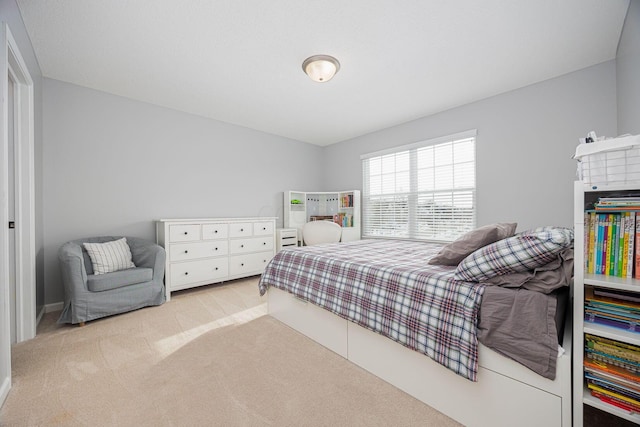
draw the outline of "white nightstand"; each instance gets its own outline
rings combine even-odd
[[[297,229],[293,228],[280,228],[276,230],[276,249],[278,253],[281,250],[286,247],[294,247],[298,245],[297,233]]]

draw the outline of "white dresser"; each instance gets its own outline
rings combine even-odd
[[[216,218],[194,219],[164,219],[156,222],[157,243],[164,247],[167,253],[165,271],[166,299],[170,300],[171,292],[203,285],[260,274],[275,253],[275,217],[259,217],[257,218]]]

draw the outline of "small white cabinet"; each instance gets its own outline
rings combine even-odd
[[[280,252],[283,248],[292,247],[296,247],[298,244],[297,229],[293,228],[281,228],[276,230],[276,252]]]
[[[264,271],[265,266],[275,254],[275,218],[271,217],[257,218],[218,218],[196,219],[171,219],[159,220],[156,224],[157,242],[166,249],[167,256],[165,270],[166,299],[169,300],[171,292],[228,280],[260,274]]]

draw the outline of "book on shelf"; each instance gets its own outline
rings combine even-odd
[[[626,298],[624,291],[621,293],[615,290],[605,290],[604,295],[600,292],[601,288],[585,287],[584,318],[585,322],[595,323],[635,332],[640,332],[640,302],[626,300],[617,297]]]
[[[585,370],[605,376],[616,378],[621,381],[630,382],[636,384],[640,384],[640,374],[623,368],[619,366],[602,361],[597,361],[585,358],[584,363]]]
[[[631,211],[605,213],[592,211],[585,212],[584,222],[586,229],[584,235],[585,246],[584,251],[585,260],[584,265],[585,272],[591,274],[598,274],[626,278],[635,278],[640,279],[640,247],[637,243],[640,239],[640,212],[629,212]]]
[[[609,379],[599,375],[585,372],[585,377],[590,384],[593,384],[611,392],[618,393],[636,401],[640,401],[640,391],[635,387],[613,379]]]
[[[601,197],[598,199],[598,203],[608,205],[627,205],[636,206],[634,205],[640,206],[640,197]]]
[[[623,246],[626,248],[626,257],[623,262],[624,262],[623,273],[623,277],[629,278],[633,277],[634,254],[634,250],[636,219],[636,214],[630,212],[626,212],[625,229],[625,234]]]
[[[596,335],[586,334],[585,337],[585,348],[588,350],[592,350],[609,356],[618,360],[622,360],[640,367],[640,347],[607,338],[600,337]]]
[[[596,212],[589,212],[589,222],[588,220],[589,228],[588,232],[589,238],[584,242],[588,242],[587,246],[588,256],[588,273],[595,274],[595,250],[594,250],[596,239],[596,234],[595,230],[596,224]]]
[[[633,275],[636,279],[640,279],[640,218],[637,214],[635,225],[635,239],[636,245],[634,253],[635,253],[635,258],[634,265],[635,275]]]
[[[590,334],[585,334],[585,351],[589,354],[600,356],[610,360],[612,363],[616,362],[634,367],[633,371],[637,372],[640,367],[640,347],[630,344]]]
[[[596,288],[591,288],[594,296],[603,297],[608,297],[613,298],[619,301],[640,302],[640,296],[635,292],[631,292],[618,289]],[[598,298],[604,301],[604,298]],[[590,293],[591,291],[586,290]]]
[[[339,225],[343,227],[352,227],[354,226],[353,221],[353,214],[339,213],[333,216],[333,221]]]
[[[346,194],[341,197],[341,207],[353,207],[353,194]]]
[[[611,327],[637,333],[640,332],[640,326],[638,322],[626,320],[616,319],[601,313],[589,312],[591,313],[585,313],[585,322]]]
[[[621,197],[617,198],[599,198],[597,202],[594,205],[594,209],[597,211],[640,211],[640,198],[636,197]]]
[[[612,252],[612,238],[615,233],[612,232],[615,228],[615,214],[608,214],[606,222],[606,242],[604,267],[605,269],[605,275],[613,275],[613,272],[611,268]]]
[[[612,396],[605,395],[597,391],[592,389],[591,392],[592,396],[596,397],[603,402],[617,407],[626,411],[633,412],[640,412],[640,405],[634,405]]]
[[[598,395],[602,395],[606,396],[608,400],[621,403],[621,405],[615,405],[619,407],[624,407],[622,406],[632,408],[633,411],[637,411],[640,407],[640,403],[638,400],[620,393],[607,389],[595,384],[589,383],[588,386],[589,389],[598,393]]]

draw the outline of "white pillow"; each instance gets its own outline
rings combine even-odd
[[[135,267],[130,249],[125,238],[117,240],[103,243],[82,243],[87,252],[92,262],[93,269],[95,275],[103,274],[111,272]]]

